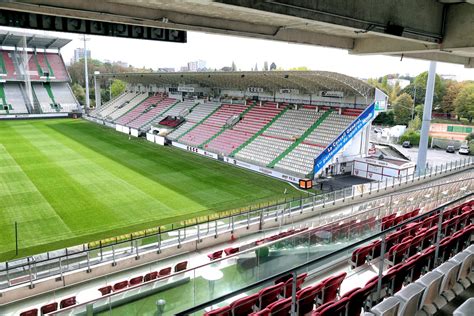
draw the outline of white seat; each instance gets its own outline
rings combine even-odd
[[[469,298],[453,312],[453,316],[468,316],[473,315],[474,307],[474,298]]]
[[[400,307],[400,302],[398,298],[391,296],[393,297],[389,297],[378,304],[371,309],[371,311],[374,315],[379,316],[394,316],[398,315],[399,305]]]
[[[420,300],[425,289],[425,287],[415,283],[411,283],[399,291],[394,295],[400,301],[400,305],[398,313],[399,316],[407,315],[408,316],[414,315],[418,311],[419,307]]]
[[[449,261],[444,263],[438,267],[434,270],[444,275],[443,279],[440,286],[440,293],[448,302],[452,300],[456,296],[453,291],[461,264],[457,263],[449,262]],[[443,307],[434,302],[439,308]]]
[[[448,261],[451,261],[460,264],[460,268],[457,277],[457,281],[462,285],[463,289],[459,289],[455,293],[459,295],[462,291],[470,286],[471,282],[468,277],[471,272],[473,266],[474,260],[474,254],[468,251],[464,251],[457,254]]]
[[[425,289],[422,295],[420,302],[420,309],[422,308],[424,311],[431,315],[435,313],[437,309],[435,305],[434,306],[434,302],[440,295],[439,289],[441,282],[443,279],[443,275],[440,273],[435,271],[431,271],[418,279],[415,283],[420,285],[424,287]]]

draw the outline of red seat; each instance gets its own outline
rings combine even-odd
[[[292,298],[290,297],[286,298],[284,298],[277,301],[267,307],[270,311],[270,315],[275,316],[288,316],[291,310]]]
[[[206,255],[208,256],[208,257],[211,261],[214,260],[221,258],[222,258],[223,250],[217,250],[219,251],[215,251],[214,253]]]
[[[232,316],[231,311],[231,307],[229,306],[226,306],[219,308],[205,313],[204,316]]]
[[[260,311],[249,314],[249,316],[269,316],[271,315],[271,311],[267,308],[264,309]]]
[[[113,289],[114,291],[118,291],[123,289],[127,287],[128,287],[128,281],[122,281],[120,282],[119,282],[115,284],[114,283]]]
[[[393,266],[404,261],[408,256],[409,250],[411,243],[410,239],[401,243],[390,248],[388,255],[388,259],[390,262],[392,267]]]
[[[138,276],[140,277],[135,277],[131,279],[130,278],[129,284],[130,286],[134,286],[142,283],[143,281],[143,276]]]
[[[283,289],[283,297],[290,297],[292,293],[293,279],[292,277],[285,282],[285,285]],[[301,288],[301,286],[304,282],[307,276],[307,273],[305,273],[298,276],[297,275],[296,286],[296,291],[299,291]]]
[[[36,309],[33,309],[20,313],[20,316],[37,316],[38,314],[38,309],[34,308]]]
[[[169,267],[161,269],[158,273],[158,277],[160,277],[167,276],[171,274],[171,267]]]
[[[175,267],[175,272],[179,272],[187,269],[187,266],[188,262],[186,261],[185,261],[178,263]]]
[[[74,297],[70,297],[62,300],[60,302],[60,308],[64,308],[75,305],[77,304],[75,295]]]
[[[366,300],[368,295],[366,290],[362,288],[356,288],[351,291],[344,294],[341,299],[343,298],[347,298],[348,299],[348,303],[346,306],[347,315],[355,316],[359,316]]]
[[[361,266],[369,259],[371,253],[372,254],[373,253],[373,249],[374,245],[370,244],[371,245],[364,246],[357,249],[353,252],[350,264],[353,268]]]
[[[312,313],[312,315],[325,316],[345,316],[346,314],[346,305],[348,304],[349,300],[348,298],[341,298],[341,299],[337,301],[329,302],[326,306],[326,304],[319,307]]]
[[[292,274],[288,274],[286,275],[285,275],[277,279],[276,279],[274,284],[275,284],[282,283],[280,282],[287,283],[285,282],[292,278]]]
[[[147,273],[144,277],[144,282],[146,282],[157,279],[158,276],[158,272],[154,271],[154,272]],[[169,269],[171,270],[170,267]]]
[[[346,276],[347,273],[343,272],[333,276],[332,276],[322,281],[323,285],[322,302],[323,304],[331,301],[335,300],[337,296],[339,293],[340,286],[342,282]]]
[[[297,292],[296,297],[296,311],[298,316],[302,316],[308,313],[313,310],[313,308],[316,303],[316,299],[321,297],[322,295],[323,284],[321,283],[311,287],[307,287]]]
[[[269,305],[277,300],[279,295],[282,291],[284,284],[282,281],[281,283],[265,288],[259,291],[259,300],[257,306],[260,310],[265,308]]]
[[[110,286],[106,286],[98,289],[101,293],[103,295],[101,296],[106,295],[112,292],[112,286],[108,285]]]
[[[232,312],[232,315],[247,315],[253,312],[253,308],[256,304],[257,303],[259,298],[259,294],[255,292],[255,294],[244,297],[235,301],[230,304],[230,308]]]
[[[226,256],[228,256],[236,253],[239,252],[239,248],[238,247],[234,248],[231,247],[229,248],[224,249],[224,254],[225,252]]]
[[[58,308],[58,304],[59,303],[56,302],[52,303],[42,306],[40,310],[41,312],[41,314],[45,314],[53,312],[57,310]]]

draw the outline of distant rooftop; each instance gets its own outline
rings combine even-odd
[[[63,47],[71,41],[71,39],[61,38],[44,35],[18,32],[1,30],[0,31],[0,46],[11,47],[24,47],[23,38],[27,39],[26,40],[26,45],[28,48],[51,49],[59,49]]]

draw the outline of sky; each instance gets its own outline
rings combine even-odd
[[[264,62],[267,61],[285,69],[296,67],[305,66],[313,70],[332,71],[363,79],[377,77],[392,73],[407,74],[414,76],[428,69],[429,65],[428,61],[405,58],[401,61],[399,57],[389,57],[380,55],[358,56],[349,54],[346,50],[266,40],[193,32],[188,32],[188,40],[186,44],[96,36],[88,36],[87,45],[91,52],[94,59],[126,62],[134,67],[159,68],[171,67],[177,70],[188,62],[200,59],[205,60],[208,68],[219,69],[225,66],[230,66],[234,61],[238,70],[251,70],[257,62],[258,69],[262,70]],[[460,65],[437,62],[437,73],[441,75],[453,75],[456,80],[474,80],[474,69],[468,69]],[[38,31],[29,32],[68,38],[73,40],[61,50],[64,59],[68,64],[72,57],[74,49],[83,46],[82,36],[76,34]],[[25,32],[25,30],[9,28],[0,28],[17,31]]]

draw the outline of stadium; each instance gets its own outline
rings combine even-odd
[[[24,7],[14,1],[0,8],[0,25],[20,27],[22,31],[0,30],[0,154],[2,163],[0,177],[0,315],[346,315],[448,315],[467,315],[474,297],[474,233],[473,160],[467,155],[437,164],[416,163],[406,157],[381,154],[370,139],[375,119],[389,110],[389,97],[380,87],[360,79],[332,71],[211,71],[94,73],[95,107],[88,108],[79,102],[72,87],[72,80],[61,51],[72,41],[65,37],[28,32],[25,28],[185,43],[186,31],[132,24],[114,15],[99,19],[102,28],[94,24],[95,6],[86,20],[71,7],[69,14],[55,12],[61,6],[67,11],[69,5]],[[122,93],[103,102],[100,84],[118,79],[126,84]],[[229,10],[258,14],[254,11],[229,5]],[[425,103],[435,83],[428,78]],[[289,31],[287,36],[302,39]],[[341,28],[337,36],[347,35]]]

